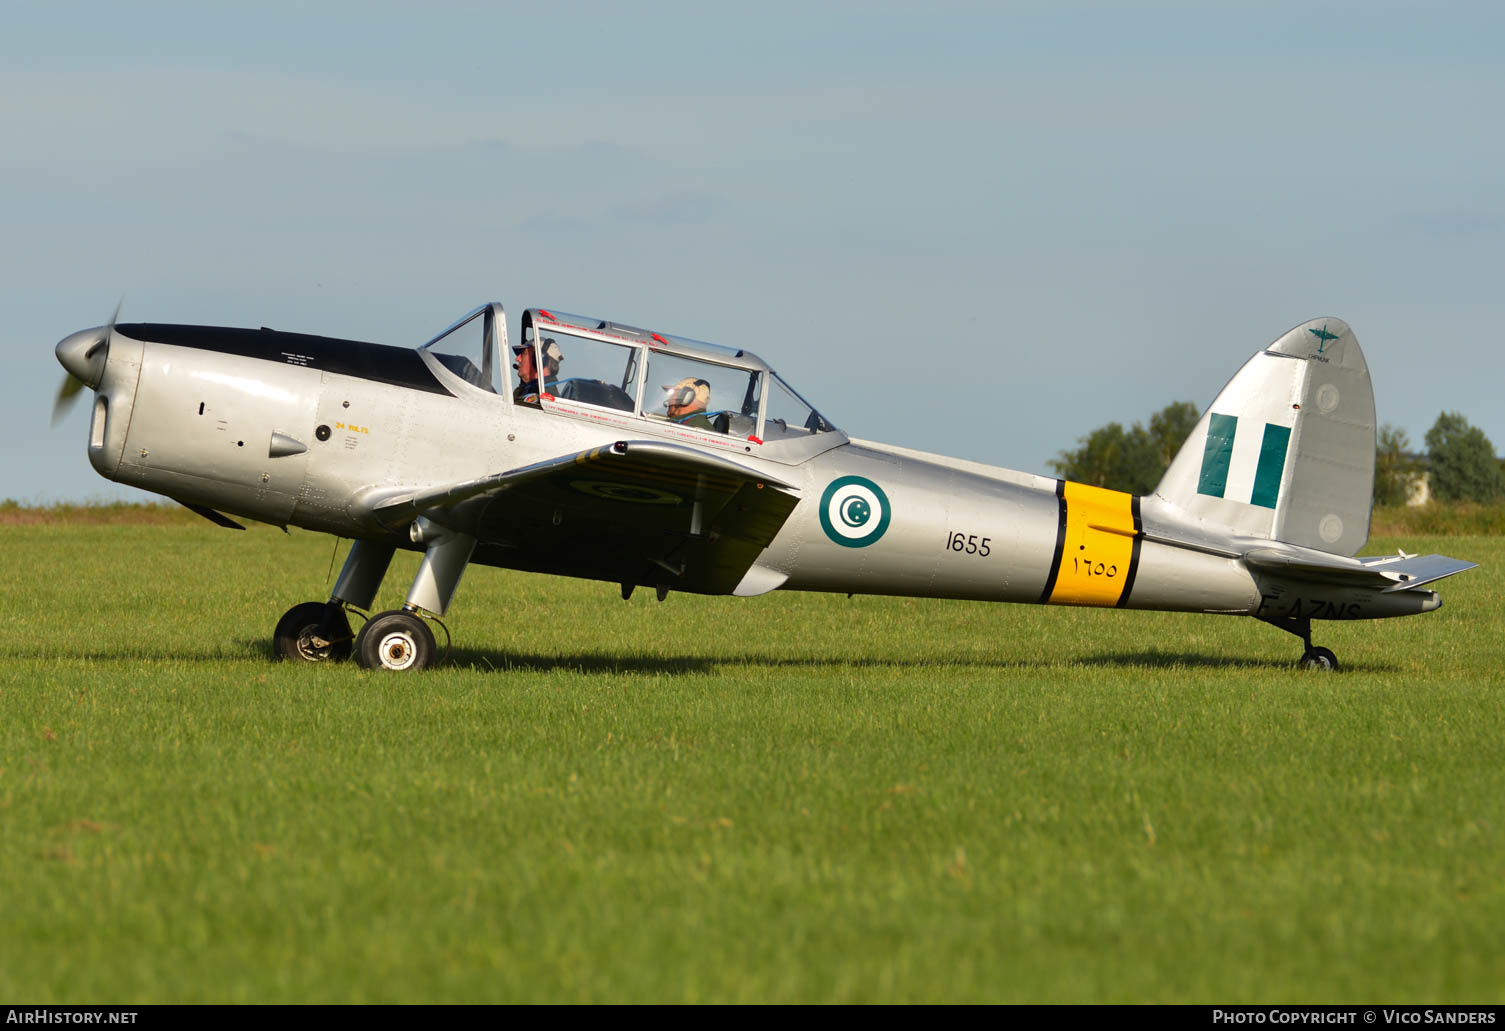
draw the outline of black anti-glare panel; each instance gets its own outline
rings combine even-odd
[[[116,332],[133,339],[237,355],[320,370],[438,394],[453,395],[432,373],[415,350],[372,343],[277,331],[264,328],[258,330],[187,325],[138,323],[116,325]]]

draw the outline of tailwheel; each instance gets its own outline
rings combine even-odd
[[[426,668],[433,662],[436,650],[434,637],[424,620],[412,613],[399,609],[376,614],[362,628],[355,642],[356,659],[361,668],[396,671],[419,670]]]
[[[274,631],[274,655],[280,659],[310,662],[343,661],[351,656],[353,636],[349,621],[342,606],[337,603],[306,602],[295,606],[286,612],[279,621]]]
[[[1329,672],[1336,672],[1339,668],[1338,660],[1332,651],[1324,647],[1310,647],[1303,655],[1299,663],[1299,669]]]

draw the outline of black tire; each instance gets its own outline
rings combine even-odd
[[[295,606],[281,617],[274,632],[274,654],[277,659],[311,662],[344,661],[350,657],[352,649],[352,633],[348,619],[342,609],[338,610],[330,643],[321,647],[313,644],[313,638],[326,616],[328,604],[319,602],[307,602]]]
[[[426,669],[433,661],[436,653],[435,638],[424,620],[405,611],[394,610],[377,614],[365,623],[355,641],[355,654],[358,665],[364,669],[400,672]]]
[[[1309,670],[1327,672],[1337,672],[1340,667],[1335,655],[1331,650],[1323,647],[1315,647],[1303,654],[1299,665],[1302,670]]]

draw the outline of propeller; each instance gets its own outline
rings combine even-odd
[[[123,304],[123,296],[105,327],[73,334],[57,344],[56,355],[66,371],[55,398],[52,413],[51,423],[54,427],[72,408],[82,388],[96,389],[102,378],[108,355],[108,347]]]

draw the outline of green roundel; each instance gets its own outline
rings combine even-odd
[[[875,482],[860,476],[848,475],[833,480],[824,491],[819,508],[820,523],[828,538],[838,545],[855,548],[868,546],[882,537],[890,523],[891,509],[887,496]]]

